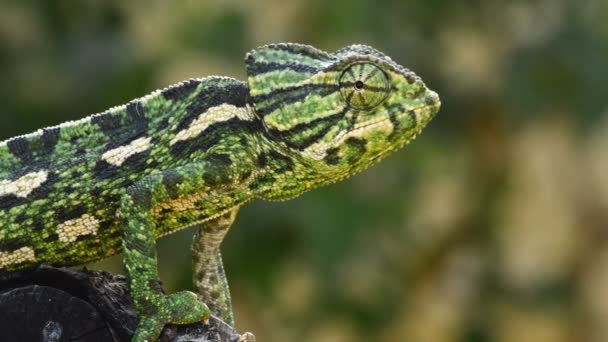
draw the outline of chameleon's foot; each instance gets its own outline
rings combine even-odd
[[[201,321],[207,323],[210,317],[210,312],[207,306],[198,300],[196,294],[188,291],[183,291],[177,293],[163,296],[159,302],[152,305],[154,312],[140,315],[140,319],[137,330],[133,338],[132,342],[156,341],[165,325],[169,323],[178,324],[188,324]]]
[[[207,305],[200,301],[195,293],[188,291],[182,291],[164,297],[166,306],[170,314],[169,323],[180,324],[188,324],[200,321],[208,323],[210,316],[210,311],[207,306]]]
[[[247,332],[239,336],[238,342],[254,342],[256,341],[255,337],[252,333],[248,332]]]

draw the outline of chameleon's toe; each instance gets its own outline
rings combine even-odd
[[[165,303],[170,315],[169,323],[178,324],[188,324],[201,321],[205,323],[209,321],[210,315],[210,311],[206,305],[200,301],[195,293],[188,291],[184,291],[165,296]]]
[[[252,333],[248,332],[247,332],[243,334],[241,334],[239,339],[238,342],[254,342],[256,341],[255,337]]]

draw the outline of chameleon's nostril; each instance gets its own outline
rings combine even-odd
[[[436,103],[438,98],[435,94],[431,95],[427,95],[424,100],[426,105],[432,105]]]

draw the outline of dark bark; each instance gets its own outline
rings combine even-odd
[[[80,341],[129,341],[137,325],[137,317],[133,309],[126,277],[113,275],[105,271],[76,270],[69,268],[59,268],[43,265],[35,270],[22,272],[0,273],[0,341]],[[224,342],[237,340],[238,336],[233,328],[213,316],[209,324],[198,323],[189,325],[167,325],[158,341],[175,341]]]

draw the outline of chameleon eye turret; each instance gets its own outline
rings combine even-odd
[[[0,142],[0,272],[32,268],[42,263],[60,266],[78,265],[108,257],[121,252],[130,280],[131,294],[140,321],[133,341],[155,340],[167,323],[185,324],[208,319],[210,312],[233,324],[230,297],[219,253],[219,245],[231,225],[240,206],[253,199],[286,200],[314,188],[341,180],[363,170],[412,140],[438,112],[440,104],[437,94],[427,88],[420,78],[379,51],[364,45],[351,45],[332,54],[302,44],[272,44],[252,50],[246,57],[247,83],[225,77],[191,79],[98,114]],[[182,292],[166,295],[159,289],[155,245],[157,238],[198,223],[202,224],[193,247],[196,289],[202,302],[193,293]]]
[[[387,76],[378,65],[370,63],[357,63],[348,66],[341,75],[339,81],[340,89],[343,99],[348,103],[351,108],[359,110],[370,109],[380,104],[387,97],[389,90],[389,81]]]

